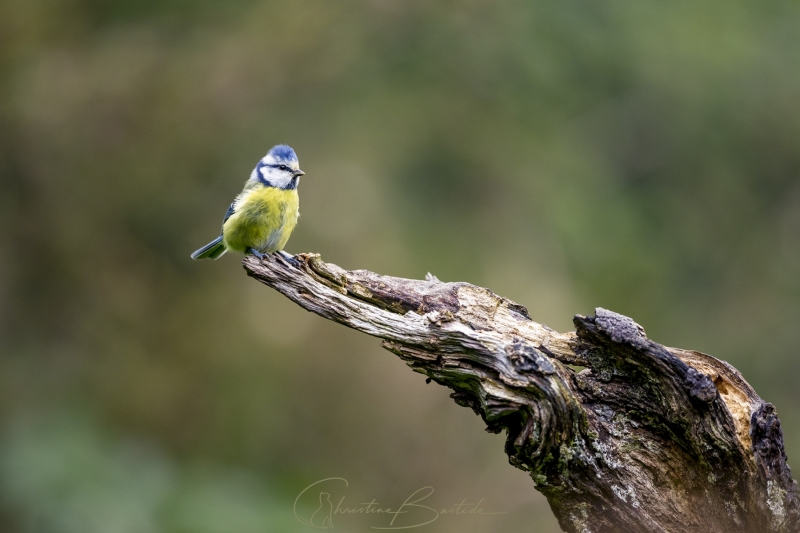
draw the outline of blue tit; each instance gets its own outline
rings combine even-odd
[[[251,174],[242,191],[231,204],[224,217],[220,236],[190,255],[192,259],[216,259],[229,250],[251,254],[263,259],[263,254],[279,252],[283,249],[296,225],[299,215],[299,198],[297,190],[300,176],[305,174],[299,167],[298,159],[293,149],[286,145],[277,145],[270,149],[266,156],[261,159]]]

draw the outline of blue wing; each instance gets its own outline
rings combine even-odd
[[[235,212],[235,207],[234,209],[235,202],[236,201],[232,202],[227,211],[222,222],[223,228],[225,223]],[[220,236],[222,236],[222,231],[221,229]]]

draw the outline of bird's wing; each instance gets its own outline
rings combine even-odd
[[[257,182],[255,184],[248,180],[245,184],[243,191],[236,197],[229,207],[226,213],[222,222],[223,228],[226,221],[236,212],[235,207],[238,201],[244,197],[254,188],[258,186]],[[220,235],[223,235],[222,229]]]
[[[231,204],[226,212],[222,224],[223,228],[225,223],[235,212],[235,199]],[[220,235],[222,235],[223,234],[222,229]]]

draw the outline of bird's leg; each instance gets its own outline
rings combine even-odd
[[[263,254],[257,250],[251,247],[246,249],[246,253],[251,254],[258,258],[259,260],[263,260],[264,258],[264,254]]]

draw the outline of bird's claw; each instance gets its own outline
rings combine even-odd
[[[292,265],[298,268],[301,266],[300,261],[290,254],[282,250],[277,250],[276,254],[281,256],[285,260]]]

